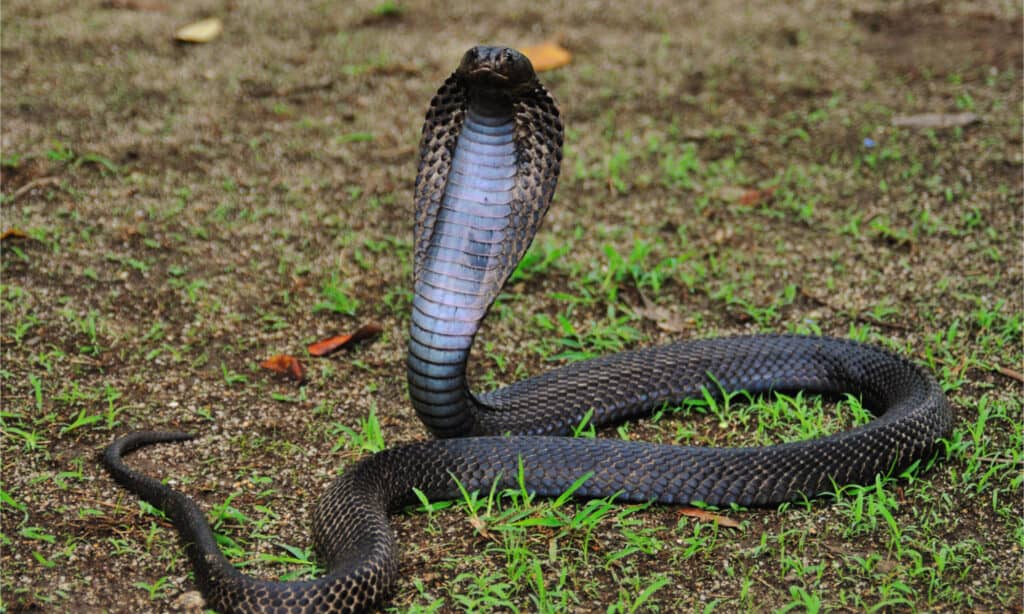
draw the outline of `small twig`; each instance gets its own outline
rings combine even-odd
[[[1024,383],[1024,374],[1011,368],[974,361],[976,366],[985,370],[997,373],[1014,380]],[[940,357],[934,356],[928,356],[923,354],[919,354],[920,358],[927,360],[932,360],[937,363],[949,366],[950,362]],[[959,362],[959,366],[954,369],[958,374],[966,367],[969,360],[968,356],[963,356]]]
[[[59,178],[52,176],[34,179],[22,186],[11,195],[10,200],[15,200],[26,193],[35,188],[45,185],[59,185]]]
[[[1024,466],[1024,460],[1018,461],[1012,460],[1014,459],[995,457],[971,457],[971,459],[981,462],[996,463],[1010,464],[1015,465],[1020,465]]]
[[[1024,383],[1024,374],[1008,367],[998,366],[994,366],[993,369],[996,372],[1014,380]]]

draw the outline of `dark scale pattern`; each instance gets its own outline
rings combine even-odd
[[[414,241],[416,246],[414,256],[414,271],[421,271],[443,194],[445,183],[459,133],[466,113],[467,99],[466,91],[457,75],[453,74],[445,82],[431,101],[423,128],[419,150],[420,160],[414,188],[415,210]]]
[[[539,229],[556,187],[562,154],[563,128],[557,106],[522,55],[503,57],[503,49],[477,49],[469,51],[457,71],[445,82],[433,99],[424,124],[415,195],[416,216],[413,308],[408,363],[410,397],[420,419],[439,438],[486,432],[476,421],[477,413],[465,381],[465,369],[475,332]],[[475,70],[483,66],[508,77],[498,86]],[[478,213],[471,221],[465,221],[466,200],[476,202]],[[515,156],[485,155],[501,149],[508,142]],[[492,217],[500,210],[501,224]]]
[[[509,50],[476,47],[433,99],[424,129],[416,191],[415,293],[408,366],[411,397],[421,418],[439,436],[479,436],[436,440],[390,449],[364,459],[333,483],[318,504],[313,521],[314,546],[328,574],[311,582],[269,582],[242,575],[221,554],[201,510],[186,496],[125,466],[121,456],[144,445],[192,438],[184,433],[137,432],[118,439],[107,448],[103,461],[116,481],[168,515],[181,534],[198,583],[210,607],[225,612],[346,612],[366,610],[385,599],[398,573],[398,552],[387,514],[414,501],[413,487],[435,500],[460,496],[452,477],[471,490],[515,486],[521,460],[527,486],[539,495],[558,496],[588,471],[593,475],[576,493],[584,498],[619,495],[622,500],[766,506],[817,495],[837,484],[871,483],[878,474],[897,472],[934,452],[937,441],[951,430],[951,408],[936,381],[920,367],[885,350],[840,339],[792,336],[756,336],[688,341],[576,363],[475,398],[466,388],[465,369],[474,334],[498,291],[527,248],[549,204],[557,180],[563,132],[555,103],[540,85],[524,57]],[[721,387],[725,391],[855,393],[877,417],[869,424],[820,439],[760,448],[717,449],[562,437],[592,408],[595,424],[608,424],[650,413],[653,408]],[[514,132],[514,165],[494,161],[503,159]],[[501,233],[501,245],[487,245],[485,239]],[[496,85],[493,73],[509,76]]]

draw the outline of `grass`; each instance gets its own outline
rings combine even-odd
[[[496,388],[565,362],[679,338],[784,331],[845,336],[889,347],[921,362],[939,378],[955,406],[956,422],[942,458],[865,486],[838,485],[827,499],[766,510],[707,510],[739,523],[734,529],[682,515],[678,508],[532,497],[521,489],[468,493],[456,502],[423,501],[397,518],[403,577],[386,609],[404,611],[1004,611],[1020,605],[1024,545],[1021,412],[1022,322],[1020,247],[1019,68],[958,38],[985,24],[950,10],[942,18],[963,27],[951,32],[920,11],[887,16],[877,33],[855,20],[862,6],[804,16],[775,6],[765,19],[712,2],[698,24],[667,3],[639,16],[631,5],[612,6],[599,22],[580,20],[570,39],[603,41],[599,50],[573,44],[574,63],[542,76],[561,101],[568,129],[561,184],[544,227],[491,313],[474,349],[474,388]],[[287,20],[260,6],[246,8],[243,46],[231,25],[213,45],[175,48],[165,36],[180,15],[80,8],[42,13],[13,4],[4,22],[2,231],[19,230],[0,242],[0,609],[163,611],[194,586],[175,534],[162,517],[115,487],[97,463],[97,452],[117,434],[138,428],[181,428],[199,433],[198,442],[144,452],[132,461],[198,499],[233,562],[262,578],[319,575],[308,550],[308,508],[333,476],[366,453],[425,437],[408,408],[403,369],[412,257],[410,197],[419,123],[427,101],[468,40],[528,20],[543,30],[552,13],[511,4],[469,21],[445,9],[378,1],[349,14],[334,5],[296,7]],[[602,430],[581,423],[577,435],[696,445],[762,445],[836,432],[867,419],[855,398],[828,403],[807,395],[761,399],[738,394],[664,409],[653,419]],[[386,329],[377,341],[321,360],[305,357],[304,344],[372,320]],[[918,131],[890,126],[892,115],[936,110],[976,112],[984,122],[960,129]],[[308,380],[297,386],[255,366],[284,351],[303,359]],[[901,64],[899,36],[879,41],[889,23],[907,23],[916,34],[913,71]],[[1020,16],[986,20],[996,49],[1019,49],[990,29]],[[963,42],[962,54],[930,53]],[[139,73],[167,77],[137,86]]]
[[[975,423],[957,428],[950,440],[949,458],[923,475],[919,467],[868,486],[837,487],[831,505],[811,503],[782,507],[793,528],[764,530],[765,514],[742,509],[728,513],[744,519],[737,531],[680,517],[668,526],[643,520],[648,505],[617,505],[613,498],[570,503],[566,496],[550,501],[536,500],[521,489],[489,494],[467,493],[451,512],[482,535],[483,548],[441,564],[453,578],[445,584],[451,601],[474,611],[526,606],[539,611],[556,611],[568,607],[601,604],[610,611],[635,611],[658,594],[667,610],[693,603],[693,597],[670,589],[693,565],[714,567],[727,576],[740,580],[740,591],[705,604],[702,611],[732,611],[759,607],[765,597],[777,604],[775,611],[851,609],[880,612],[892,608],[975,607],[978,589],[965,587],[968,578],[996,573],[998,565],[977,536],[969,533],[950,539],[947,517],[958,514],[959,501],[937,493],[935,471],[959,485],[977,489],[963,497],[989,499],[1007,529],[1020,533],[1020,519],[1014,516],[1023,442],[1018,422],[1011,443],[1019,452],[986,469],[996,482],[979,481],[969,448],[958,441],[985,428],[991,413],[983,409]],[[820,402],[811,406],[785,397],[724,408],[759,417],[771,432],[775,420],[800,425],[790,437],[800,439],[836,430],[835,423],[824,429],[806,416],[823,416]],[[624,588],[609,602],[603,584],[582,573],[582,566],[616,578]],[[735,412],[718,413],[712,403],[699,408],[713,415],[721,432],[734,430]],[[437,600],[436,591],[420,589],[411,610],[426,611]],[[645,573],[645,567],[671,552],[675,572]],[[1021,409],[1019,403],[1009,403],[996,410],[1009,427]],[[677,442],[728,445],[733,433],[709,443],[676,436]],[[756,444],[772,443],[778,434],[763,435],[764,424],[758,426]],[[958,477],[946,467],[966,462],[972,469]],[[1010,590],[1009,585],[987,587],[990,598]],[[868,592],[839,589],[866,584],[874,587]],[[432,508],[430,526],[437,526],[436,510]],[[755,583],[762,599],[754,600]]]
[[[371,405],[366,419],[360,419],[357,428],[352,428],[342,424],[336,424],[333,430],[340,435],[331,452],[341,449],[353,449],[363,453],[373,453],[383,451],[386,447],[382,431],[375,407]]]
[[[350,284],[340,281],[338,274],[332,274],[330,280],[325,281],[321,289],[322,300],[313,306],[313,312],[328,311],[345,315],[354,315],[360,302],[351,295]]]

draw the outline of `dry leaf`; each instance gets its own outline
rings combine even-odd
[[[350,343],[352,339],[353,335],[349,334],[335,336],[310,344],[307,348],[308,354],[319,357],[327,355]]]
[[[11,239],[22,239],[29,238],[27,234],[23,231],[17,228],[13,227],[3,232],[2,236],[0,236],[0,241],[5,241]]]
[[[643,307],[635,308],[636,313],[642,317],[654,322],[660,330],[672,333],[678,333],[683,332],[690,328],[687,322],[677,313],[666,307],[660,306],[651,302],[646,296],[642,296]]]
[[[917,128],[942,128],[961,127],[976,123],[980,123],[982,119],[978,114],[966,112],[953,114],[930,113],[911,115],[902,115],[894,116],[891,121],[892,125],[900,127]]]
[[[521,48],[520,51],[530,59],[535,71],[539,72],[552,70],[567,65],[572,61],[572,57],[571,53],[556,42],[550,41],[537,45]]]
[[[182,42],[195,43],[206,43],[211,41],[220,35],[223,30],[223,23],[220,18],[214,17],[196,22],[183,27],[176,32],[175,39]]]
[[[773,187],[762,189],[752,189],[745,192],[738,200],[739,205],[752,206],[769,200],[773,194],[776,188]]]
[[[685,516],[697,519],[706,522],[714,522],[720,526],[728,528],[740,528],[740,523],[728,517],[718,514],[696,508],[688,507],[684,507],[679,512],[680,516]]]
[[[752,206],[769,200],[776,188],[772,187],[763,189],[751,188],[747,188],[739,186],[721,186],[715,190],[714,196],[725,202],[732,203],[737,203],[746,206]]]
[[[383,330],[379,324],[371,323],[361,327],[353,333],[335,336],[319,341],[308,346],[307,351],[314,356],[323,356],[331,353],[341,348],[375,336]]]
[[[293,356],[285,354],[278,354],[260,363],[260,367],[280,373],[288,375],[298,382],[304,381],[304,370],[301,364],[297,358]]]
[[[470,524],[484,539],[493,540],[494,538],[488,530],[486,522],[476,516],[472,516],[468,519]]]

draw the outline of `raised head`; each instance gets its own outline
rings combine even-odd
[[[517,50],[507,47],[475,46],[465,53],[455,74],[462,78],[467,86],[471,88],[502,90],[513,90],[533,86],[536,82],[536,74],[529,59]]]

